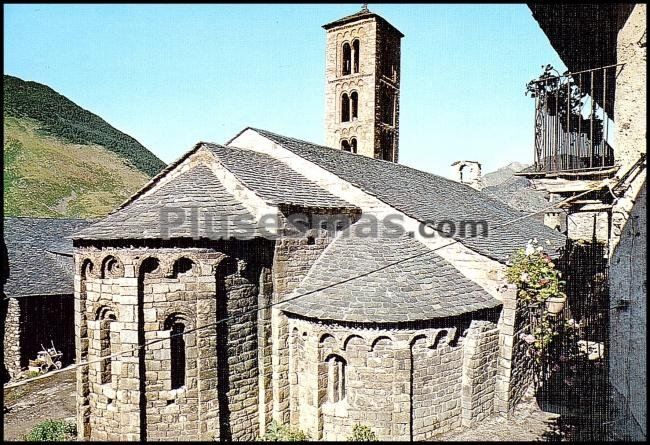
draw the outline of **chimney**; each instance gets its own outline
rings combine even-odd
[[[456,181],[470,186],[478,190],[482,189],[481,176],[481,166],[480,162],[463,160],[454,162],[451,166],[452,168],[452,179]]]

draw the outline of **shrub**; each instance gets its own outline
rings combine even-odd
[[[28,371],[24,374],[25,378],[32,378],[36,377],[40,375],[40,372],[31,370],[32,371]]]
[[[258,439],[261,441],[304,441],[309,440],[309,436],[299,429],[295,429],[277,422],[273,420],[269,425],[265,434]]]
[[[352,435],[348,437],[348,441],[379,441],[376,435],[367,425],[356,424],[353,428]]]
[[[75,424],[62,420],[47,420],[35,426],[28,434],[24,436],[24,441],[66,441],[73,440],[76,436],[77,432]]]

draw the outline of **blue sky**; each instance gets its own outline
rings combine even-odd
[[[231,5],[28,5],[5,5],[4,50],[5,73],[45,84],[132,136],[168,163],[200,140],[222,143],[248,125],[319,143],[323,143],[325,32],[321,25],[359,10],[361,4]],[[447,176],[452,162],[463,158],[482,162],[485,173],[513,161],[532,162],[533,100],[523,95],[526,82],[541,73],[541,65],[550,63],[564,72],[565,68],[525,5],[369,4],[370,10],[381,15],[403,32],[400,119],[400,163]]]

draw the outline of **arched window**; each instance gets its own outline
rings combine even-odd
[[[346,140],[342,140],[341,143],[341,148],[343,151],[347,151],[349,152],[351,151],[351,147],[350,143]]]
[[[341,121],[344,122],[349,122],[350,120],[350,101],[349,97],[347,93],[342,94],[341,105]]]
[[[173,268],[173,277],[176,278],[181,274],[185,274],[190,275],[193,273],[194,266],[194,262],[190,259],[185,257],[181,257],[174,263]]]
[[[358,39],[353,41],[352,47],[353,59],[353,72],[355,73],[359,73],[360,48],[360,43]]]
[[[110,327],[112,322],[116,321],[116,317],[112,310],[105,307],[100,310],[97,318],[100,323],[99,329],[100,347],[99,356],[102,358],[110,356],[112,352],[111,341],[111,331]],[[104,384],[112,382],[112,358],[106,358],[100,361],[100,383]]]
[[[347,75],[351,74],[351,49],[350,45],[347,42],[343,44],[342,57],[343,55],[342,64],[342,75]]]
[[[185,321],[181,316],[175,315],[168,318],[165,324],[165,328],[170,331],[170,344],[171,388],[172,390],[180,388],[185,385],[186,366],[186,355],[184,334],[185,330]]]
[[[351,138],[350,143],[351,152],[353,153],[357,153],[357,142],[356,138]]]
[[[327,377],[327,393],[329,402],[333,403],[341,401],[345,398],[346,372],[346,362],[342,357],[332,354],[326,360],[328,372]]]
[[[356,92],[352,92],[350,96],[351,106],[351,116],[352,120],[356,120],[358,117],[358,93]]]

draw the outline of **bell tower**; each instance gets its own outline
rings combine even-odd
[[[394,162],[398,162],[400,69],[400,45],[403,34],[380,16],[370,11],[365,3],[361,11],[324,25],[326,32],[326,86],[325,123],[326,145],[367,156]]]

